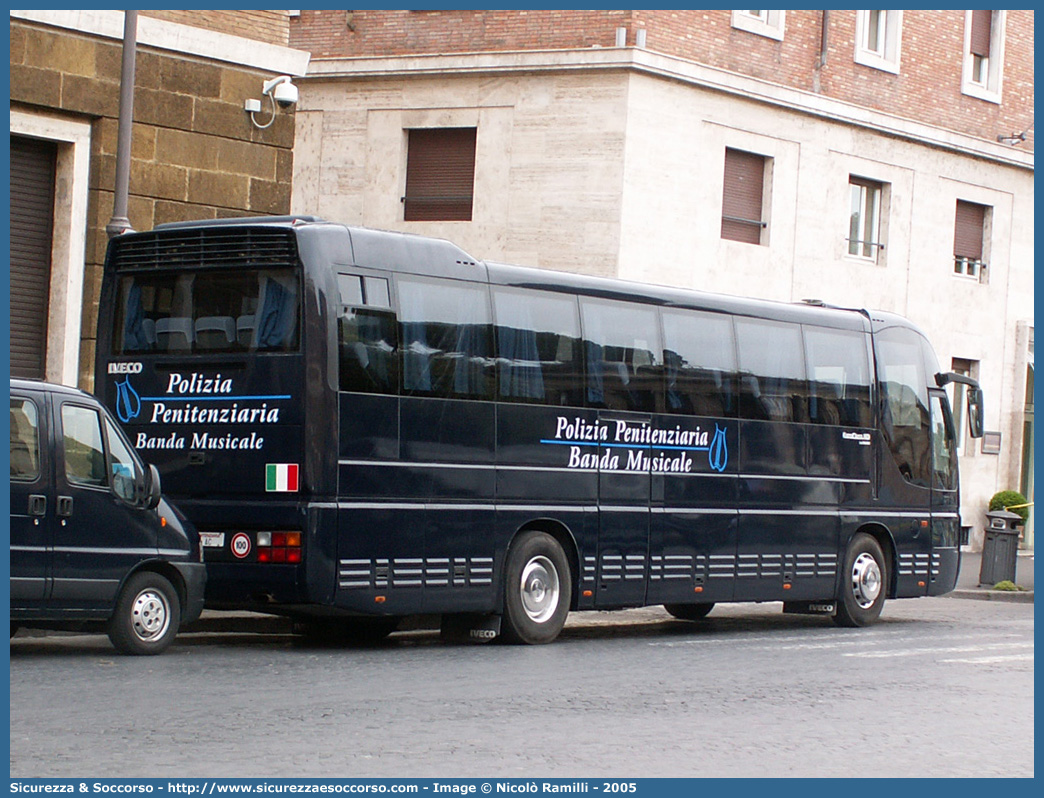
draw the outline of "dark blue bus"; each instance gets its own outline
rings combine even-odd
[[[556,638],[569,612],[662,604],[679,619],[702,619],[716,602],[783,601],[785,611],[830,613],[840,625],[861,626],[876,620],[886,599],[944,594],[955,587],[960,558],[959,482],[951,412],[942,386],[959,375],[942,374],[926,337],[912,323],[892,314],[752,300],[478,261],[447,241],[333,224],[313,217],[272,217],[170,224],[113,239],[107,255],[99,318],[96,388],[143,457],[159,466],[165,489],[199,529],[206,548],[208,607],[258,609],[340,629],[386,633],[404,616],[437,614],[482,636],[536,644]],[[981,392],[970,382],[970,426],[981,433]]]

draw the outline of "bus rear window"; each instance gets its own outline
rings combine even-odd
[[[290,269],[199,272],[190,271],[125,275],[120,279],[112,335],[112,354],[149,353],[219,353],[264,351],[275,352],[296,351],[298,347],[300,295],[298,273]]]

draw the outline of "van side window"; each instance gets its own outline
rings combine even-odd
[[[112,480],[112,487],[118,497],[128,502],[136,501],[135,490],[136,467],[134,458],[111,422],[106,418],[105,425],[109,447],[110,465]]]
[[[11,479],[34,482],[40,475],[39,422],[38,412],[35,403],[27,399],[12,397],[10,401],[10,471]]]
[[[61,414],[63,429],[63,446],[66,478],[71,483],[100,486],[106,486],[108,482],[105,467],[105,460],[99,415],[94,409],[64,403]]]

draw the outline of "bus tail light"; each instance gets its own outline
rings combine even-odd
[[[257,562],[262,563],[297,564],[302,562],[301,533],[294,531],[287,531],[269,532],[257,532]]]

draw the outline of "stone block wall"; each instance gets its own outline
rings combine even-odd
[[[139,45],[136,58],[133,135],[128,217],[134,230],[148,230],[160,223],[190,219],[289,213],[290,206],[295,116],[293,110],[280,109],[271,127],[259,131],[244,110],[244,99],[261,97],[261,85],[271,72]],[[104,228],[112,216],[116,160],[122,45],[120,41],[11,19],[11,108],[88,120],[92,129],[80,366],[80,386],[92,386],[95,334],[102,268],[108,239]],[[267,100],[257,118],[263,123],[268,120]]]

